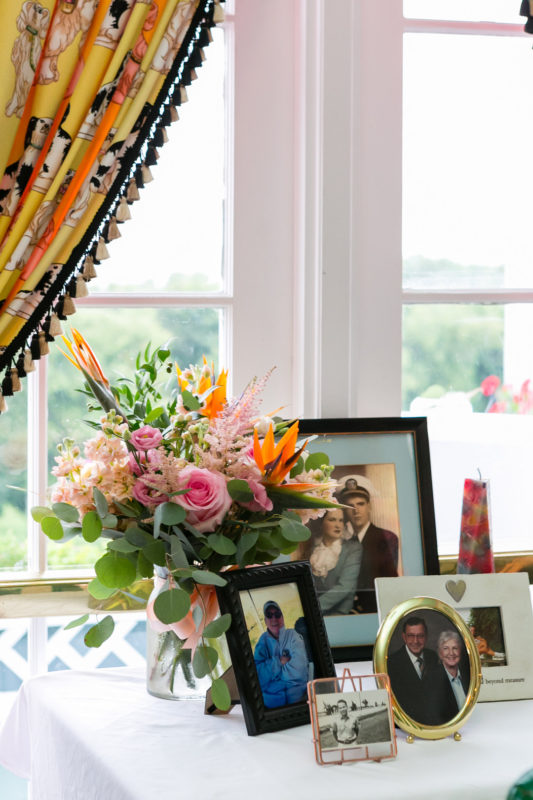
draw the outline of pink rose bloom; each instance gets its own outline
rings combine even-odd
[[[268,496],[265,487],[260,483],[252,479],[247,479],[247,482],[254,495],[254,499],[247,503],[241,503],[239,504],[251,511],[271,511],[273,507],[273,504],[271,500]]]
[[[151,487],[147,486],[142,480],[137,480],[134,485],[132,492],[133,496],[142,504],[147,506],[160,504],[169,500],[168,496]]]
[[[152,426],[146,425],[132,433],[130,441],[135,448],[141,450],[149,450],[158,446],[162,440],[163,437],[160,430],[153,428]]]
[[[226,481],[222,474],[211,471],[191,465],[184,468],[179,474],[180,488],[189,490],[186,494],[174,496],[173,501],[182,506],[187,512],[187,521],[200,532],[213,532],[220,524],[232,504],[232,500],[227,490]]]
[[[482,381],[481,386],[481,390],[483,395],[487,397],[492,396],[500,384],[500,379],[494,375],[490,375]]]

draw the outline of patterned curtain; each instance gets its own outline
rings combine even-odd
[[[223,17],[217,0],[2,0],[0,121],[0,412],[6,410],[5,398],[21,388],[20,379],[35,367],[33,362],[48,352],[48,342],[61,332],[60,322],[75,311],[74,298],[87,295],[87,282],[96,274],[94,265],[107,256],[106,243],[120,235],[117,225],[130,217],[128,205],[140,197],[138,190],[151,178],[150,169],[156,162],[159,148],[166,141],[165,128],[178,117],[176,108],[186,99],[186,90],[204,57],[203,50],[211,41],[210,28]]]

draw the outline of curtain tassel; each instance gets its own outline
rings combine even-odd
[[[163,127],[169,126],[173,120],[171,114],[171,108],[169,105],[165,105],[161,118],[160,122]]]
[[[179,114],[177,109],[175,105],[171,105],[170,108],[170,113],[171,123],[175,122],[179,120]]]
[[[97,274],[92,257],[89,255],[87,255],[84,261],[82,273],[84,278],[87,280],[91,280],[97,276]]]
[[[11,375],[12,386],[12,390],[14,393],[22,390],[22,385],[19,376],[18,371],[16,367],[12,368],[10,373]]]
[[[152,142],[155,148],[160,148],[164,145],[165,141],[164,136],[164,126],[156,128]]]
[[[159,158],[159,154],[154,146],[150,146],[147,151],[146,157],[144,163],[145,166],[149,168],[149,167],[157,165],[157,162]]]
[[[135,177],[131,179],[127,189],[126,198],[127,202],[131,204],[132,203],[140,199],[140,195],[138,189],[137,181]]]
[[[32,338],[30,345],[30,350],[33,361],[39,360],[41,356],[39,341],[39,337],[36,333]]]
[[[87,297],[89,293],[86,282],[82,274],[79,274],[76,279],[75,290],[75,294],[73,295],[77,298]]]
[[[25,349],[23,356],[23,369],[25,373],[29,373],[35,371],[35,366],[33,362],[32,354],[30,349]]]
[[[96,247],[95,259],[95,263],[109,258],[109,254],[104,240],[101,236]]]
[[[153,181],[153,177],[149,167],[144,164],[141,167],[142,178],[144,183],[145,184],[150,182]]]
[[[114,216],[112,216],[109,221],[108,233],[106,241],[109,242],[121,238],[121,234],[117,224],[117,218]]]
[[[116,220],[118,223],[122,223],[130,219],[131,219],[131,211],[130,213],[128,202],[124,195],[120,200],[116,213]]]
[[[12,380],[10,372],[4,376],[1,386],[1,391],[4,397],[9,397],[13,396]]]
[[[65,317],[72,315],[76,313],[76,307],[73,299],[70,294],[64,294],[63,303],[63,308],[62,310]]]
[[[7,404],[4,397],[2,393],[0,391],[0,413],[4,413],[7,412],[8,408]]]
[[[48,342],[44,331],[40,331],[38,335],[38,343],[41,356],[46,356],[50,353]]]
[[[56,313],[52,313],[50,317],[50,322],[48,331],[50,335],[54,338],[58,336],[58,335],[62,335],[63,331],[60,321]]]
[[[26,377],[26,371],[24,368],[24,360],[25,356],[23,351],[19,356],[16,363],[17,368],[17,372],[20,379]]]
[[[224,22],[225,16],[224,11],[220,5],[219,2],[215,2],[214,10],[213,15],[213,21],[216,25]]]

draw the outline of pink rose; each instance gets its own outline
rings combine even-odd
[[[132,491],[134,498],[138,500],[142,504],[147,506],[154,505],[158,505],[169,500],[168,496],[160,492],[156,489],[148,486],[141,480],[137,480],[134,485]]]
[[[247,482],[254,495],[254,499],[248,503],[242,502],[239,504],[251,511],[271,511],[273,507],[273,504],[271,500],[268,496],[265,487],[260,483],[252,479],[248,479]]]
[[[228,492],[224,476],[219,473],[215,473],[203,468],[198,468],[191,465],[184,468],[180,473],[180,488],[189,490],[185,494],[175,496],[173,500],[187,511],[187,521],[200,532],[213,532],[220,524],[232,504],[232,500]]]
[[[483,395],[487,397],[492,396],[500,384],[500,379],[494,375],[490,375],[483,380],[481,384],[481,390]]]
[[[161,431],[152,427],[153,426],[146,425],[132,433],[130,441],[135,448],[141,450],[149,450],[157,447],[163,438]]]

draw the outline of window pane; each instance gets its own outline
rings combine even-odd
[[[27,476],[27,383],[24,379],[22,391],[7,399],[9,413],[0,415],[0,533],[1,537],[0,558],[0,570],[23,570],[27,568],[26,498]],[[13,486],[20,487],[21,491],[11,488]]]
[[[404,308],[403,374],[404,408],[411,414],[428,416],[433,484],[439,549],[440,554],[456,554],[458,549],[463,486],[465,478],[477,478],[480,474],[491,483],[493,546],[497,550],[531,549],[531,531],[523,516],[523,498],[528,496],[533,479],[530,443],[533,437],[533,394],[527,380],[533,377],[533,358],[530,347],[533,331],[533,314],[530,306],[514,304],[506,306],[458,305],[409,305]],[[500,384],[497,389],[481,382],[490,375],[496,375]]]
[[[200,361],[204,353],[209,360],[219,361],[219,333],[223,312],[216,308],[189,307],[177,308],[90,308],[80,309],[74,323],[94,350],[106,374],[112,383],[121,375],[132,376],[135,370],[135,356],[151,342],[153,347],[168,344],[173,357],[182,367]],[[74,439],[80,445],[93,434],[83,421],[88,418],[85,396],[74,390],[82,388],[83,382],[80,374],[63,356],[57,347],[52,347],[49,357],[49,467],[53,467],[57,444],[67,437]],[[50,542],[48,546],[49,567],[58,568],[74,565],[92,566],[95,555],[103,545],[99,541],[90,545],[78,537],[65,544]]]
[[[533,287],[533,238],[530,233],[533,204],[530,188],[533,180],[533,164],[522,144],[533,137],[533,58],[530,40],[513,37],[495,37],[409,34],[404,37],[404,228],[403,232],[404,284],[405,288],[510,287]]]
[[[220,291],[222,287],[223,237],[226,198],[225,179],[225,117],[224,94],[225,61],[224,30],[213,29],[213,41],[206,50],[206,59],[198,72],[198,78],[186,89],[190,100],[179,108],[180,119],[167,128],[169,140],[161,149],[158,164],[152,168],[154,180],[140,190],[141,199],[130,206],[132,219],[120,226],[121,238],[108,244],[110,258],[97,267],[98,277],[90,283],[91,293],[115,291],[148,292],[160,291],[209,292]]]
[[[29,675],[28,656],[28,621],[23,619],[2,619],[0,625],[0,693],[15,692]],[[0,711],[4,706],[0,702]]]
[[[486,21],[516,23],[525,22],[524,18],[519,15],[520,4],[519,0],[404,0],[403,6],[404,16],[408,18],[455,20],[468,21]]]

